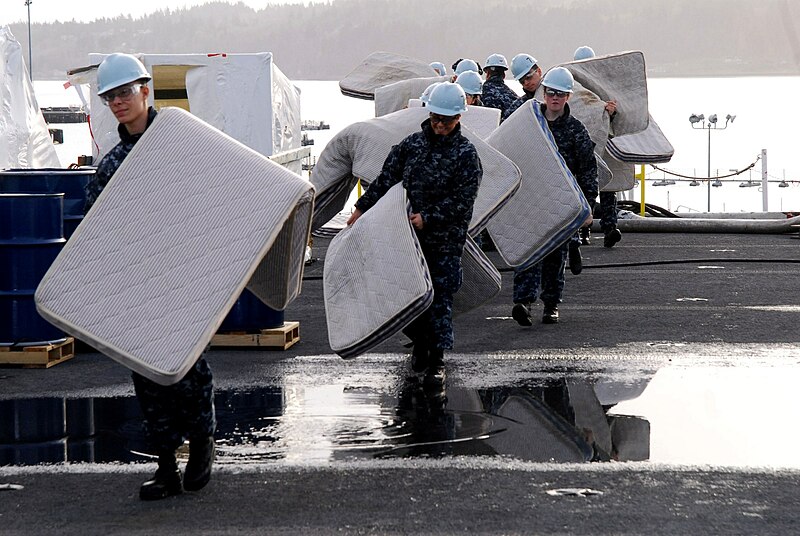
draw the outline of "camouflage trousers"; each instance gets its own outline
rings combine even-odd
[[[599,195],[600,221],[600,226],[603,233],[608,233],[617,227],[618,218],[617,215],[617,198],[615,192],[603,192],[601,191]]]
[[[212,371],[202,356],[184,377],[175,384],[167,386],[160,385],[136,373],[132,374],[135,391],[144,417],[147,436],[156,454],[172,453],[187,439],[213,436],[216,426],[214,403]]]
[[[568,248],[568,241],[551,252],[538,263],[524,271],[515,270],[514,276],[513,297],[514,303],[534,303],[540,296],[543,303],[550,305],[561,303],[565,281],[564,275]]]
[[[431,276],[434,295],[432,305],[402,331],[417,344],[422,344],[432,348],[452,349],[454,342],[452,320],[453,297],[460,287],[462,282],[462,269],[460,256],[450,255],[440,255],[426,253],[425,256]]]

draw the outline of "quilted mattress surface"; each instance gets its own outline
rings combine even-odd
[[[448,81],[450,77],[444,76],[433,76],[435,77],[414,78],[406,80],[402,80],[374,89],[375,107],[375,116],[378,117],[397,111],[406,107],[410,99],[418,99],[427,87],[434,83]]]
[[[635,185],[635,165],[631,163],[623,162],[614,157],[612,153],[607,152],[605,156],[605,162],[611,171],[613,176],[612,180],[601,189],[601,191],[610,191],[617,192],[631,190]]]
[[[374,100],[376,89],[396,82],[416,78],[426,78],[436,76],[436,72],[428,63],[412,58],[392,53],[379,51],[371,54],[342,79],[339,84],[341,92],[346,95],[369,100]]]
[[[462,258],[462,284],[458,292],[454,295],[453,312],[454,316],[468,312],[482,305],[497,295],[501,289],[501,274],[481,249],[469,236],[466,241]]]
[[[617,100],[617,113],[612,121],[611,128],[614,135],[619,136],[643,131],[647,127],[649,118],[646,73],[644,55],[638,51],[632,51],[592,58],[568,63],[563,66],[570,70],[577,82],[584,88],[592,92],[603,101]]]
[[[617,159],[624,162],[637,163],[664,163],[670,161],[674,153],[674,148],[651,116],[648,127],[643,131],[638,133],[615,137],[608,141],[607,150]]]
[[[398,183],[354,223],[335,236],[328,247],[323,275],[323,285],[329,341],[332,350],[344,358],[360,355],[399,331],[425,310],[433,300],[433,289],[428,269],[418,241],[409,220],[405,189]]]
[[[166,108],[162,110],[120,167],[42,280],[35,294],[38,311],[50,322],[86,342],[122,364],[160,384],[168,385],[180,380],[202,353],[239,295],[256,273],[252,290],[275,305],[283,305],[296,294],[302,273],[303,250],[307,241],[314,190],[308,182],[179,108]]]
[[[583,223],[589,216],[589,207],[574,178],[556,149],[554,141],[544,118],[532,99],[527,102],[505,120],[486,141],[516,163],[522,174],[522,181],[519,189],[496,215],[490,219],[487,228],[504,262],[513,267],[527,268],[540,260],[553,249],[567,240]]]
[[[312,228],[319,229],[336,216],[344,207],[358,176],[366,186],[379,175],[385,160],[393,146],[412,133],[419,131],[420,125],[429,115],[425,108],[409,108],[381,117],[352,124],[335,135],[328,143],[320,155],[311,176],[311,181],[317,190]],[[490,146],[466,126],[466,118],[472,111],[465,114],[465,125],[461,132],[475,145],[483,167],[483,176],[476,201],[470,226],[470,234],[475,236],[485,227],[487,222],[520,186],[520,172],[515,163]]]

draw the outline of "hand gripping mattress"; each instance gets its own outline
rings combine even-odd
[[[487,227],[503,260],[512,267],[527,268],[539,261],[548,253],[571,237],[589,216],[589,207],[575,180],[558,152],[547,124],[534,100],[530,100],[504,121],[486,141],[516,163],[523,175],[520,188],[499,212],[491,218]]]
[[[617,100],[617,112],[611,124],[612,132],[618,136],[639,132],[645,129],[648,123],[648,99],[644,56],[639,50],[603,56],[563,64],[571,72],[577,82],[604,101]]]
[[[85,341],[126,366],[160,384],[169,385],[181,379],[201,354],[245,286],[274,308],[281,309],[298,293],[313,202],[313,188],[308,182],[177,107],[162,110],[120,167],[42,280],[34,297],[40,314],[55,325]]]
[[[393,335],[425,311],[433,300],[433,289],[427,265],[413,229],[408,220],[408,206],[404,188],[398,183],[353,225],[346,228],[332,240],[327,251],[323,280],[330,347],[343,358],[350,358],[362,354]],[[462,258],[463,276],[462,286],[454,298],[454,314],[462,314],[478,307],[498,294],[501,288],[501,275],[472,239],[468,238]]]
[[[410,99],[419,98],[428,86],[434,83],[448,81],[449,77],[444,76],[440,77],[435,77],[415,78],[392,83],[374,90],[375,108],[375,116],[378,117],[397,111],[406,107]]]
[[[344,207],[358,177],[366,184],[371,183],[379,174],[392,147],[411,133],[419,131],[420,125],[429,115],[425,108],[408,108],[385,116],[352,124],[335,135],[320,154],[311,176],[311,181],[317,191],[312,229],[319,229],[338,214]],[[520,185],[520,173],[515,164],[498,151],[494,149],[468,128],[467,119],[474,110],[469,110],[464,115],[464,127],[461,132],[475,145],[483,167],[483,175],[469,228],[471,236],[475,236],[485,227],[488,220],[509,198]]]
[[[651,116],[648,127],[642,132],[612,138],[607,144],[607,151],[620,161],[634,163],[664,163],[670,161],[674,153],[673,147]]]
[[[408,57],[387,52],[374,52],[365,59],[343,79],[339,83],[341,92],[345,95],[368,100],[374,100],[376,89],[399,81],[414,78],[424,78],[436,76],[436,72],[428,63]]]

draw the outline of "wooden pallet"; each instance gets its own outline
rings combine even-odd
[[[260,333],[226,332],[218,333],[211,339],[211,346],[220,347],[254,347],[278,349],[286,350],[300,340],[299,330],[299,322],[285,322],[283,326],[278,328],[261,330]]]
[[[20,366],[23,368],[47,368],[73,358],[75,354],[75,349],[74,338],[68,337],[65,341],[60,343],[35,346],[13,347],[0,347],[0,366]]]

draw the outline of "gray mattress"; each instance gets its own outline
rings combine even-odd
[[[647,127],[649,118],[646,73],[644,56],[639,50],[595,57],[590,59],[566,63],[564,67],[568,68],[581,86],[595,94],[603,101],[617,100],[617,113],[611,125],[612,133],[617,136],[641,132]]]
[[[331,242],[327,251],[323,280],[329,339],[332,350],[344,358],[352,358],[365,352],[392,336],[424,312],[433,300],[433,289],[427,265],[413,229],[408,220],[408,205],[403,187],[400,183],[391,188],[377,204],[358,219],[356,223],[342,230]],[[472,239],[468,237],[462,258],[463,276],[462,286],[454,298],[454,314],[462,314],[478,307],[498,294],[501,289],[501,277],[499,272]]]
[[[632,189],[635,185],[635,165],[630,163],[620,161],[609,152],[605,156],[605,162],[611,171],[613,176],[612,180],[601,189],[601,191],[609,191],[613,192],[626,191]]]
[[[199,357],[245,286],[274,308],[282,309],[299,291],[313,200],[313,189],[308,182],[179,108],[164,108],[133,149],[41,281],[35,297],[40,314],[55,325],[86,342],[122,364],[160,384],[168,385],[180,380]]]
[[[428,63],[412,58],[392,53],[379,51],[371,54],[342,79],[339,84],[341,92],[345,95],[370,100],[374,99],[376,89],[396,82],[413,78],[426,78],[435,76],[436,72]]]
[[[419,131],[420,125],[428,116],[428,111],[423,108],[408,108],[385,116],[352,124],[335,135],[320,154],[311,176],[311,181],[317,190],[312,227],[315,231],[324,226],[342,211],[356,182],[355,176],[361,178],[365,187],[379,175],[385,160],[393,146],[412,133]],[[475,145],[483,166],[483,176],[476,201],[470,226],[470,234],[475,237],[486,225],[489,219],[497,212],[520,185],[520,172],[515,164],[484,141],[467,127],[465,117],[465,125],[461,132]],[[476,115],[486,115],[476,111]]]
[[[434,77],[414,78],[406,80],[402,80],[374,89],[375,111],[375,116],[378,117],[400,110],[408,106],[409,100],[414,99],[418,99],[427,87],[434,83],[448,81],[449,76],[443,76],[439,77]]]
[[[664,163],[670,161],[674,153],[674,148],[650,115],[649,125],[643,132],[616,137],[609,140],[606,147],[608,152],[616,159],[624,162],[644,164],[649,163]]]
[[[590,209],[574,178],[556,149],[554,141],[544,118],[532,99],[527,102],[502,123],[486,141],[517,164],[522,174],[522,181],[519,189],[500,211],[490,219],[487,228],[504,262],[513,267],[527,268],[540,260],[548,253],[571,237],[589,216]]]

